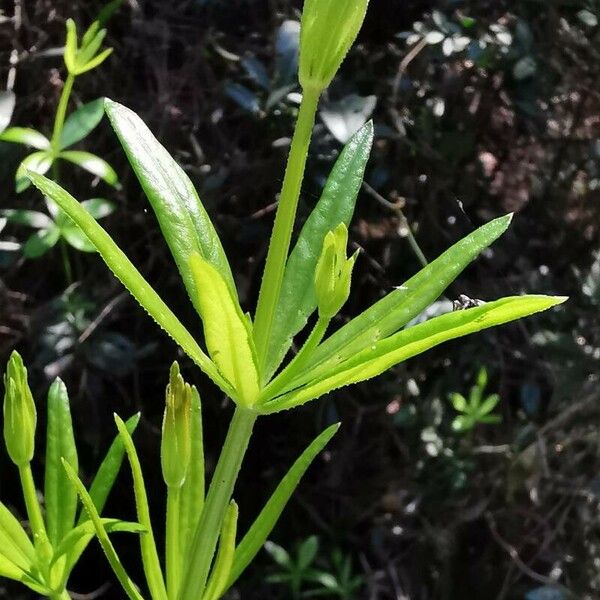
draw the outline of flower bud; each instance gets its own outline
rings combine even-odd
[[[335,75],[357,35],[363,22],[367,10],[368,0],[305,0],[301,22],[299,68],[299,79],[303,88],[312,87],[321,91],[329,85]]]
[[[170,370],[170,379],[166,389],[166,405],[163,419],[161,445],[161,466],[164,480],[168,487],[181,487],[184,483],[189,465],[191,452],[191,420],[192,390],[190,385],[185,383],[180,373],[178,363],[174,362]]]
[[[341,222],[334,231],[327,232],[325,237],[322,250],[315,271],[315,286],[319,316],[323,319],[330,319],[338,313],[349,297],[352,272],[358,252],[348,259],[346,253],[348,238],[348,231],[345,224]]]
[[[9,360],[4,378],[4,385],[5,389],[3,410],[4,426],[4,438],[8,453],[12,461],[19,467],[25,466],[32,460],[35,446],[35,436],[37,416],[34,401],[27,380],[27,371],[19,354],[14,350]]]

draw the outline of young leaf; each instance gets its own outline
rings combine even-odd
[[[465,412],[467,409],[467,401],[463,395],[459,393],[451,393],[450,398],[451,402],[455,410],[459,412]]]
[[[2,132],[0,135],[0,141],[16,143],[27,145],[44,151],[50,147],[50,142],[43,134],[36,130],[31,128],[11,127]]]
[[[118,176],[112,167],[105,161],[99,157],[91,153],[82,151],[70,150],[60,152],[59,156],[64,159],[77,165],[94,175],[99,177],[113,187],[118,187]]]
[[[81,206],[96,220],[106,217],[113,213],[116,207],[114,203],[104,198],[93,198],[81,202]]]
[[[190,255],[197,253],[214,266],[225,280],[231,291],[235,293],[235,283],[223,247],[190,179],[153,135],[142,120],[131,110],[107,99],[105,103],[105,110],[132,167],[158,219],[161,230],[168,244],[192,302],[199,312],[198,292],[189,264]]]
[[[219,600],[227,588],[234,557],[237,528],[238,514],[238,505],[232,500],[224,516],[218,551],[213,568],[204,593],[202,600]]]
[[[190,258],[190,265],[199,297],[198,305],[203,324],[206,342],[209,353],[222,374],[232,385],[236,391],[240,402],[247,406],[252,406],[256,401],[259,391],[258,375],[253,341],[248,322],[239,305],[237,294],[233,296],[224,279],[213,265],[201,258],[196,252]]]
[[[53,221],[44,213],[29,210],[19,209],[8,209],[0,211],[0,216],[6,217],[7,221],[13,224],[23,225],[38,229],[47,229],[53,225]]]
[[[50,169],[53,160],[49,153],[45,151],[39,151],[31,154],[24,158],[18,167],[15,176],[15,180],[16,184],[15,188],[17,193],[20,193],[29,187],[30,181],[27,174],[30,172],[43,175]]]
[[[180,525],[181,557],[187,556],[192,539],[203,508],[205,496],[205,478],[203,432],[201,405],[201,399],[196,387],[192,385],[191,432],[192,446],[189,466],[185,481],[180,492]]]
[[[66,22],[66,38],[64,52],[64,61],[69,73],[74,74],[76,70],[76,61],[78,48],[77,45],[77,32],[76,25],[73,19],[69,18]]]
[[[497,394],[491,394],[484,400],[478,408],[478,414],[480,417],[491,413],[498,404],[500,400],[500,396]]]
[[[327,368],[316,368],[307,376],[299,379],[290,385],[307,385],[296,391],[292,391],[264,405],[264,412],[275,412],[303,404],[335,389],[372,378],[401,362],[446,341],[524,317],[550,308],[565,301],[565,297],[533,296],[508,297],[473,308],[444,314],[379,341],[338,365]]]
[[[306,471],[315,458],[323,449],[339,429],[339,424],[334,424],[322,432],[304,451],[292,466],[280,483],[265,506],[236,549],[232,569],[228,583],[228,588],[237,580],[259,551],[264,544],[279,518],[292,494]]]
[[[36,559],[34,547],[23,528],[19,522],[4,504],[0,502],[0,552],[6,554],[14,564],[25,572],[30,571],[35,563]]]
[[[65,469],[69,478],[76,490],[94,526],[98,539],[112,569],[127,595],[130,600],[144,600],[142,595],[138,591],[136,586],[126,572],[108,536],[108,534],[91,498],[77,475],[67,463],[65,463]]]
[[[29,174],[30,179],[43,194],[51,198],[84,232],[96,248],[109,268],[148,313],[222,390],[231,397],[235,397],[235,392],[218,371],[216,367],[181,323],[106,232],[72,196],[57,184],[46,178],[35,174]]]
[[[263,376],[264,382],[269,379],[277,368],[291,344],[293,336],[303,329],[309,317],[317,307],[313,281],[316,267],[326,234],[343,222],[347,227],[351,220],[373,141],[373,126],[370,121],[356,134],[343,150],[335,164],[327,181],[320,199],[306,221],[299,235],[298,240],[287,261],[281,292],[272,326],[268,353]]]
[[[60,150],[64,149],[86,138],[89,134],[100,122],[104,114],[104,98],[99,98],[81,106],[67,117],[64,124],[60,139]]]
[[[341,328],[319,346],[306,364],[307,371],[319,364],[333,364],[338,363],[397,331],[436,300],[473,259],[505,232],[510,223],[512,215],[507,215],[487,223],[458,242],[401,286],[389,294]]]
[[[54,224],[47,229],[40,230],[29,237],[23,247],[23,253],[26,258],[34,259],[43,255],[57,243],[60,237],[60,230]]]
[[[66,461],[76,473],[78,469],[78,457],[74,438],[68,394],[65,384],[57,378],[51,386],[48,393],[47,434],[44,494],[46,509],[46,522],[48,537],[53,546],[57,546],[74,525],[77,507],[77,495],[64,470],[61,461]]]
[[[143,567],[151,597],[155,600],[167,600],[167,592],[157,551],[150,516],[146,490],[141,467],[134,443],[123,421],[115,414],[115,421],[125,449],[131,468],[137,515],[140,523],[145,529],[145,533],[140,536],[140,544]]]
[[[108,48],[104,50],[83,66],[82,66],[77,69],[77,74],[80,75],[96,68],[101,64],[112,54],[113,50],[112,48]]]

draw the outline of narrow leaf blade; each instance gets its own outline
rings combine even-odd
[[[6,506],[0,502],[0,548],[2,552],[10,556],[10,559],[16,566],[25,571],[30,571],[36,559],[34,546],[19,522]]]
[[[233,296],[225,281],[216,268],[196,253],[190,257],[190,266],[199,296],[198,304],[203,323],[206,342],[209,353],[221,373],[232,385],[237,392],[240,400],[247,406],[252,406],[258,398],[259,387],[256,357],[252,337],[247,319],[240,308],[237,295]]]
[[[62,461],[66,461],[76,473],[78,469],[78,459],[73,430],[68,394],[65,384],[58,377],[51,386],[48,393],[47,438],[44,494],[46,506],[46,523],[49,540],[53,546],[57,546],[74,525],[77,506],[77,494],[70,482],[62,465]]]
[[[229,578],[228,587],[233,585],[263,546],[304,474],[313,461],[335,434],[339,428],[339,424],[334,424],[325,430],[309,445],[295,462],[280,483],[265,506],[236,549],[231,573]]]
[[[23,144],[42,150],[47,150],[50,146],[50,142],[43,134],[36,130],[31,128],[15,127],[10,127],[2,132],[0,135],[0,141]]]
[[[66,118],[60,139],[60,148],[64,149],[71,146],[87,137],[98,125],[104,116],[104,98],[99,98],[81,106]]]
[[[186,478],[180,493],[180,538],[182,543],[181,556],[186,557],[204,505],[205,495],[205,476],[203,430],[202,418],[201,399],[196,387],[192,385],[191,425],[190,429],[192,442],[190,461]]]
[[[60,153],[60,157],[72,163],[77,165],[92,174],[100,178],[113,187],[119,187],[118,177],[111,165],[101,158],[89,152],[74,150],[65,150]]]
[[[149,314],[220,388],[234,399],[236,394],[218,371],[216,367],[181,323],[106,232],[72,196],[57,184],[42,176],[30,173],[29,178],[43,194],[49,197],[82,229],[98,251],[109,268],[131,294]]]
[[[400,332],[376,343],[328,371],[314,370],[314,382],[297,391],[289,393],[265,405],[266,412],[275,412],[303,404],[335,389],[375,377],[395,365],[444,342],[502,324],[546,310],[565,301],[565,297],[533,296],[508,297],[470,309],[450,312]]]
[[[287,261],[281,292],[271,331],[271,338],[264,373],[264,381],[268,380],[279,365],[291,344],[293,336],[303,329],[309,317],[317,307],[313,281],[316,266],[326,234],[342,223],[348,226],[352,218],[358,193],[360,189],[373,140],[373,125],[370,121],[354,136],[342,151],[331,172],[320,199],[309,216],[300,233],[296,244]]]
[[[229,264],[217,233],[188,176],[153,135],[143,121],[130,109],[107,99],[105,103],[105,110],[132,167],[157,217],[163,234],[168,244],[192,302],[199,312],[198,292],[189,264],[190,256],[196,252],[217,269],[233,292],[235,285]]]

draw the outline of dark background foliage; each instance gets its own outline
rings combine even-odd
[[[570,295],[563,309],[440,347],[370,382],[338,392],[304,408],[260,421],[236,492],[244,528],[299,452],[326,425],[340,419],[344,425],[327,452],[313,465],[272,538],[288,549],[313,533],[320,538],[319,560],[326,570],[336,549],[351,557],[353,572],[365,578],[356,598],[382,599],[597,598],[600,593],[599,449],[600,275],[600,53],[598,0],[372,0],[358,42],[323,101],[315,132],[300,212],[307,215],[336,156],[347,120],[375,119],[376,139],[351,233],[352,244],[362,249],[350,299],[341,318],[352,316],[415,272],[420,264],[406,237],[407,221],[428,260],[491,217],[515,210],[512,229],[456,281],[447,294],[450,301],[462,293],[483,300],[524,291]],[[77,80],[75,102],[108,96],[136,110],[190,175],[225,242],[245,308],[253,308],[296,108],[288,55],[276,50],[287,20],[297,20],[300,3],[283,0],[126,0],[109,22],[107,42],[115,52],[100,69]],[[136,436],[156,513],[164,502],[157,455],[166,373],[178,350],[123,290],[95,255],[72,254],[76,282],[67,285],[59,251],[28,261],[17,252],[0,253],[0,359],[16,346],[27,360],[43,423],[43,400],[50,381],[58,375],[68,382],[84,474],[88,476],[115,432],[111,413],[144,415]],[[60,55],[66,17],[85,27],[103,6],[100,1],[6,0],[0,20],[0,81],[13,81],[17,102],[12,123],[49,131],[65,74]],[[116,192],[65,166],[61,182],[80,199],[105,195],[119,206],[103,224],[193,332],[200,328],[148,205],[106,121],[84,143],[115,166],[124,187]],[[500,394],[501,425],[480,425],[464,435],[452,431],[451,391],[467,394],[481,366],[489,371],[489,391]],[[179,355],[186,378],[199,386],[203,397],[209,466],[213,465],[231,408],[186,359]],[[41,198],[30,190],[18,196],[13,191],[14,170],[23,155],[20,146],[0,145],[0,208],[41,208]],[[71,587],[84,594],[99,589],[105,598],[120,597],[98,550],[91,550],[77,571]],[[243,599],[288,598],[287,588],[264,582],[274,565],[265,553],[232,594]],[[126,468],[106,510],[113,516],[133,516]],[[2,499],[21,510],[13,466],[2,456]],[[23,230],[14,226],[0,233],[5,241],[23,241]],[[135,555],[132,539],[119,541],[126,560]],[[6,585],[0,597],[17,598],[22,592]]]

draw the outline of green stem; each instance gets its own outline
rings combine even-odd
[[[59,242],[63,264],[63,267],[65,275],[67,286],[70,286],[73,282],[73,273],[66,243],[62,237]]]
[[[330,319],[323,319],[320,317],[302,347],[296,355],[278,376],[268,385],[264,388],[259,402],[266,401],[274,397],[296,376],[323,338],[330,323]]]
[[[51,147],[54,158],[57,156],[60,151],[60,140],[66,116],[66,113],[70,96],[72,91],[75,78],[75,75],[69,73],[65,81],[58,105],[54,123],[51,141]]]
[[[167,495],[166,536],[166,560],[167,592],[169,599],[176,599],[177,597],[181,580],[181,554],[179,534],[180,526],[180,511],[181,487],[168,487]]]
[[[30,464],[19,467],[19,472],[27,513],[36,549],[40,550],[43,557],[49,562],[51,558],[52,550],[48,538],[38,498]]]
[[[292,141],[269,247],[259,295],[254,324],[255,340],[259,364],[264,367],[268,349],[272,324],[278,302],[291,239],[306,161],[320,93],[318,88],[306,88],[304,92]]]
[[[185,576],[182,583],[179,600],[196,600],[202,598],[221,528],[223,519],[231,498],[235,484],[257,416],[255,412],[238,406],[235,411],[209,489],[205,504],[191,544]]]

